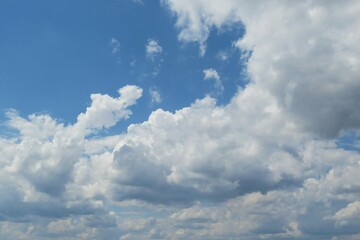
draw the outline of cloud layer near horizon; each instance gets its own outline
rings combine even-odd
[[[24,118],[12,110],[8,114],[8,127],[17,131],[12,136],[0,138],[1,165],[0,174],[0,221],[0,239],[205,239],[277,239],[281,238],[320,239],[359,239],[360,157],[358,152],[337,148],[336,138],[350,131],[357,131],[359,127],[360,82],[359,77],[360,4],[356,1],[290,1],[249,1],[231,0],[224,2],[213,0],[167,0],[162,3],[175,13],[180,41],[198,41],[203,50],[212,29],[219,29],[234,24],[243,24],[247,33],[233,45],[248,57],[247,69],[250,82],[236,93],[226,106],[218,106],[215,99],[207,97],[173,113],[160,109],[153,111],[146,122],[130,125],[124,134],[105,137],[98,133],[131,115],[129,108],[142,96],[142,89],[135,86],[126,86],[120,89],[118,98],[99,94],[91,95],[92,104],[79,115],[75,124],[65,126],[47,115],[34,115]]]

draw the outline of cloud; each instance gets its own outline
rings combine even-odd
[[[157,103],[161,103],[162,101],[162,99],[160,93],[157,89],[152,87],[152,88],[149,89],[149,93],[151,98],[151,102],[152,104]]]
[[[216,90],[216,94],[218,95],[222,93],[224,89],[221,81],[220,76],[216,70],[211,68],[209,69],[207,69],[203,70],[204,78],[204,80],[208,80],[213,79],[215,80],[215,82],[214,86]]]
[[[144,5],[144,4],[143,0],[133,0],[131,1],[137,4]]]
[[[110,42],[109,43],[110,48],[111,47],[113,55],[114,54],[115,54],[119,52],[120,50],[120,42],[115,38],[111,38]]]
[[[3,220],[2,228],[12,229],[0,232],[6,240],[22,233],[30,237],[47,236],[68,236],[61,229],[70,229],[75,239],[102,239],[117,238],[148,239],[155,236],[164,239],[172,237],[191,239],[206,238],[235,238],[239,236],[256,236],[268,239],[289,238],[323,234],[318,229],[325,229],[333,235],[346,234],[356,236],[358,228],[354,227],[359,185],[359,153],[336,148],[334,141],[314,140],[311,134],[302,132],[295,123],[288,119],[272,95],[252,85],[234,95],[230,103],[224,106],[217,106],[214,99],[207,97],[173,113],[159,109],[153,112],[146,122],[130,125],[127,134],[109,137],[86,138],[84,134],[91,134],[113,124],[113,119],[108,120],[106,112],[114,112],[112,102],[127,102],[122,107],[132,105],[141,94],[139,88],[130,86],[121,89],[119,99],[101,95],[96,99],[106,102],[101,104],[93,99],[91,106],[81,115],[91,119],[99,113],[105,119],[85,120],[79,117],[77,123],[67,126],[45,117],[50,134],[36,134],[32,131],[25,131],[25,127],[34,128],[32,124],[42,125],[44,120],[24,119],[16,115],[11,115],[10,126],[23,126],[18,139],[2,139],[1,150],[2,154],[1,191],[5,197],[0,200]],[[6,221],[21,220],[26,222],[17,224],[17,228],[7,228]],[[129,209],[132,213],[108,212],[116,206]],[[125,202],[139,200],[134,205],[138,210]],[[36,220],[33,215],[50,219]],[[140,215],[137,220],[127,218],[131,216]],[[121,116],[128,116],[125,107]],[[150,211],[154,219],[147,218]],[[30,223],[37,228],[32,229]]]
[[[82,113],[78,116],[77,121],[75,128],[84,130],[87,129],[91,131],[94,130],[100,130],[103,128],[108,128],[113,126],[121,119],[127,119],[132,112],[126,108],[136,103],[136,100],[141,97],[142,93],[142,89],[136,86],[131,86],[129,85],[117,90],[121,97],[117,98],[113,98],[108,95],[96,94],[92,94],[91,97],[92,102],[91,106],[87,108],[85,113]]]
[[[350,1],[345,4],[339,4],[333,1],[329,3],[301,2],[291,3],[272,1],[257,3],[248,1],[234,0],[224,2],[199,0],[188,2],[176,0],[164,1],[166,6],[177,15],[177,20],[176,24],[180,31],[179,39],[183,41],[195,41],[201,44],[205,42],[212,28],[219,28],[231,24],[243,24],[246,30],[245,36],[237,41],[236,46],[243,51],[251,51],[251,56],[247,65],[248,73],[252,82],[265,89],[275,96],[283,108],[305,129],[324,137],[336,137],[341,131],[351,128],[358,128],[360,116],[354,109],[358,109],[360,100],[357,93],[360,87],[357,77],[359,73],[359,49],[357,45],[359,34],[359,18],[357,18],[359,3],[355,1]]]
[[[239,16],[235,13],[241,6],[241,1],[246,5],[246,1],[243,1],[232,0],[224,2],[200,0],[188,2],[173,0],[164,0],[161,2],[177,15],[176,26],[180,31],[178,38],[179,40],[189,42],[194,41],[199,43],[200,56],[204,55],[206,51],[206,41],[210,33],[212,27],[220,28],[225,24],[240,23]]]
[[[271,96],[249,88],[249,90],[239,93],[227,107],[217,107],[214,99],[209,97],[197,101],[190,107],[182,109],[173,114],[162,110],[157,110],[150,115],[149,120],[144,123],[130,126],[126,138],[116,148],[114,157],[118,164],[117,168],[119,172],[115,181],[122,185],[129,185],[129,188],[120,187],[115,190],[119,199],[135,198],[148,201],[163,202],[190,202],[199,199],[211,199],[215,201],[220,201],[253,191],[259,191],[264,192],[290,185],[296,186],[304,180],[300,170],[307,167],[302,165],[296,149],[301,142],[306,140],[307,136],[297,131],[293,124],[284,119]],[[157,196],[161,188],[162,194]]]
[[[75,124],[66,126],[47,115],[31,115],[27,118],[23,118],[13,111],[8,113],[9,119],[7,123],[8,127],[18,131],[18,135],[8,139],[0,138],[1,143],[0,151],[4,157],[0,160],[1,171],[1,187],[1,194],[8,197],[1,199],[0,204],[4,219],[17,219],[26,218],[30,215],[56,217],[67,216],[71,214],[90,214],[101,210],[101,201],[93,199],[85,199],[81,196],[72,195],[71,190],[78,164],[87,157],[86,146],[91,140],[84,140],[90,134],[95,134],[103,128],[109,128],[121,119],[128,117],[132,113],[127,108],[134,104],[141,95],[142,90],[134,86],[126,86],[118,90],[121,97],[113,98],[107,95],[95,94],[91,96],[92,102],[85,113],[80,114]]]
[[[338,229],[347,229],[345,230],[351,231],[352,229],[356,229],[360,227],[359,220],[360,222],[360,203],[359,201],[355,201],[350,203],[345,207],[337,211],[334,215],[329,217],[325,217],[325,219],[328,219],[335,220],[335,227]]]
[[[154,58],[163,52],[163,48],[159,45],[158,41],[153,39],[148,39],[148,42],[146,46],[146,56],[150,59],[154,60]]]
[[[198,0],[190,1],[168,0],[163,3],[176,14],[180,41],[198,41],[204,47],[211,29],[233,24],[244,24],[246,35],[235,43],[236,47],[250,53],[247,67],[250,83],[238,90],[229,103],[219,106],[214,98],[208,96],[174,112],[158,109],[152,112],[145,122],[129,125],[126,133],[102,138],[100,132],[131,116],[130,108],[142,96],[142,88],[127,85],[119,90],[119,97],[112,97],[105,94],[91,94],[92,104],[78,116],[76,123],[66,125],[47,115],[31,115],[24,119],[15,110],[9,111],[7,125],[18,132],[11,137],[0,137],[0,210],[0,239],[7,239],[225,239],[314,239],[359,239],[360,152],[341,149],[335,144],[340,133],[348,131],[358,131],[359,125],[358,71],[359,5],[357,1],[296,2],[274,1],[258,2],[231,0],[225,2]],[[156,41],[149,40],[149,51],[153,56],[163,51]],[[204,78],[220,81],[220,75],[213,69],[205,69]],[[65,228],[71,232],[72,236],[66,235]]]
[[[218,73],[215,69],[209,68],[211,69],[207,69],[203,70],[204,75],[204,79],[206,80],[211,79],[215,79],[216,81],[220,81],[220,77]]]
[[[228,61],[229,57],[230,54],[228,52],[224,51],[219,51],[217,55],[216,56],[217,59],[221,61]]]
[[[221,5],[216,1],[198,1],[186,2],[173,0],[166,3],[177,15],[177,25],[180,30],[179,40],[196,41],[204,45],[212,27],[219,28],[228,24],[244,24],[247,34],[235,44],[242,50],[251,53],[247,67],[251,82],[236,94],[227,106],[216,106],[214,99],[208,97],[174,113],[158,110],[152,113],[146,122],[129,127],[127,137],[115,148],[114,157],[118,163],[115,181],[120,186],[114,186],[115,198],[119,200],[136,199],[154,203],[171,204],[191,204],[203,200],[217,203],[213,210],[203,205],[193,213],[187,213],[190,225],[177,225],[176,235],[183,238],[191,236],[236,238],[251,233],[267,239],[302,237],[314,234],[325,234],[320,229],[328,229],[333,236],[346,234],[355,239],[359,233],[356,227],[348,228],[339,228],[334,219],[328,219],[329,212],[335,213],[357,200],[359,195],[357,183],[359,153],[338,149],[333,138],[343,131],[358,127],[354,120],[350,125],[346,119],[357,119],[357,106],[359,102],[355,95],[357,68],[352,68],[348,60],[355,63],[357,56],[346,50],[348,46],[357,50],[356,42],[340,40],[329,33],[334,32],[348,34],[349,29],[339,28],[338,24],[328,26],[328,20],[321,22],[323,12],[334,12],[337,3],[316,6],[308,3],[286,3],[271,1],[258,5],[243,1],[229,1]],[[350,14],[348,6],[338,6],[343,23],[356,16],[355,11]],[[325,43],[313,49],[305,44],[314,44],[313,40]],[[181,210],[171,216],[185,216]],[[215,218],[210,214],[202,214],[216,210]],[[217,80],[216,75],[207,73]],[[319,204],[327,206],[318,209]],[[347,113],[345,119],[342,113]]]

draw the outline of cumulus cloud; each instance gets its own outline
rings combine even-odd
[[[116,178],[113,182],[118,182],[120,186],[115,188],[117,198],[122,200],[132,198],[153,202],[191,202],[197,199],[211,199],[215,201],[221,201],[251,192],[265,192],[290,186],[299,186],[306,177],[302,171],[310,171],[312,165],[303,163],[301,148],[309,136],[298,131],[294,123],[286,119],[273,98],[264,92],[260,95],[258,89],[249,87],[248,91],[240,92],[230,104],[224,107],[217,107],[214,99],[209,97],[197,101],[190,107],[182,109],[174,113],[158,110],[151,114],[148,121],[141,124],[131,125],[125,138],[118,144],[114,153],[114,158],[118,162]],[[158,196],[161,188],[162,195]],[[129,187],[122,187],[129,183]]]
[[[357,45],[359,34],[359,20],[358,16],[359,3],[355,1],[348,1],[343,4],[332,1],[328,3],[322,2],[298,2],[294,3],[273,1],[257,2],[234,0],[223,2],[202,0],[185,2],[177,0],[168,0],[164,3],[177,15],[177,26],[180,30],[179,39],[185,41],[196,41],[201,44],[205,42],[212,28],[218,28],[231,24],[244,24],[246,31],[245,36],[237,41],[236,46],[244,51],[251,51],[251,56],[247,65],[249,77],[252,81],[275,96],[283,108],[306,129],[324,137],[335,137],[343,130],[350,128],[357,128],[360,116],[356,110],[359,106],[359,91],[360,85],[357,79],[359,72],[359,49]]]
[[[258,2],[238,0],[221,1],[197,0],[192,1],[168,0],[164,4],[176,14],[180,41],[198,41],[203,47],[212,28],[219,28],[231,24],[244,24],[246,35],[236,42],[235,46],[250,53],[247,67],[250,83],[237,91],[228,104],[218,106],[214,98],[208,96],[174,112],[156,109],[145,122],[130,125],[125,134],[103,137],[97,135],[101,130],[114,126],[117,122],[130,116],[130,108],[142,94],[142,89],[135,86],[127,86],[119,90],[119,98],[98,94],[91,95],[92,103],[74,124],[65,125],[47,115],[34,115],[24,118],[14,111],[9,111],[7,125],[18,132],[15,136],[0,138],[0,193],[0,237],[6,239],[47,239],[53,237],[68,239],[290,239],[355,239],[359,239],[360,156],[358,152],[338,148],[336,138],[342,132],[359,129],[359,80],[359,16],[360,6],[357,1],[301,1],[274,1]],[[152,55],[161,53],[162,49],[155,40],[149,40],[147,51]],[[204,78],[220,81],[220,75],[213,69],[205,69]],[[73,235],[69,237],[63,230],[68,229]]]
[[[158,41],[153,39],[148,39],[148,42],[146,46],[146,56],[149,58],[153,60],[154,58],[163,52],[163,48],[159,45]]]
[[[27,119],[12,111],[8,113],[9,119],[7,123],[8,127],[17,130],[20,134],[11,138],[1,138],[1,143],[0,151],[3,157],[0,162],[1,168],[1,183],[2,195],[7,197],[1,199],[2,219],[15,219],[35,215],[54,217],[67,216],[71,214],[86,214],[93,213],[101,209],[101,200],[79,198],[71,194],[71,185],[74,179],[74,172],[77,168],[77,164],[86,158],[86,146],[91,140],[85,140],[87,135],[94,134],[103,128],[111,127],[118,121],[129,116],[132,112],[127,108],[136,103],[141,94],[142,90],[134,86],[125,86],[119,90],[120,98],[113,98],[107,95],[92,94],[92,103],[85,113],[80,114],[75,124],[66,126],[47,115],[30,115]]]
[[[127,119],[132,112],[126,108],[136,103],[136,100],[141,97],[143,91],[139,87],[133,86],[128,85],[118,90],[120,97],[114,98],[108,95],[96,94],[92,94],[91,97],[92,102],[91,106],[87,108],[85,113],[82,113],[78,116],[77,121],[75,128],[80,129],[96,130],[100,130],[103,128],[108,128],[113,126],[121,119]]]

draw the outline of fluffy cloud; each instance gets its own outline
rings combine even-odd
[[[137,86],[127,86],[119,90],[120,97],[116,98],[100,94],[91,95],[92,103],[74,124],[65,125],[47,115],[34,115],[24,118],[14,111],[8,113],[8,126],[18,132],[12,136],[0,138],[0,193],[0,238],[5,239],[48,239],[54,237],[61,239],[239,239],[292,239],[359,239],[360,153],[338,148],[336,138],[340,133],[358,128],[359,54],[359,3],[355,1],[338,2],[334,1],[304,2],[274,1],[258,2],[231,0],[224,2],[199,0],[189,1],[169,0],[164,2],[177,16],[177,26],[180,30],[179,39],[183,41],[198,41],[203,48],[212,29],[231,24],[244,24],[246,35],[234,45],[250,55],[247,65],[250,83],[236,93],[228,104],[219,107],[211,96],[197,100],[191,105],[172,113],[161,109],[152,112],[147,121],[129,126],[125,134],[103,137],[97,133],[130,116],[130,108],[143,93]],[[161,53],[162,49],[155,40],[149,40],[147,51],[153,55]],[[204,73],[206,78],[221,79],[215,70],[209,69]]]
[[[334,1],[303,1],[299,2],[277,1],[260,2],[256,1],[230,0],[225,2],[200,0],[192,1],[166,0],[165,4],[177,14],[177,26],[180,30],[179,39],[185,41],[196,41],[203,45],[209,35],[212,28],[219,28],[231,24],[244,24],[246,31],[244,37],[235,44],[239,49],[252,53],[247,65],[249,78],[260,87],[270,92],[297,123],[308,130],[325,137],[336,137],[342,130],[359,127],[360,114],[355,109],[359,108],[359,95],[360,85],[358,78],[360,67],[358,42],[360,33],[358,13],[360,6],[357,1],[348,1],[341,3]]]
[[[229,201],[237,205],[254,195],[264,200],[257,203],[262,212],[252,213],[247,210],[256,207],[257,202],[251,202],[239,211],[232,209],[227,212],[235,212],[244,219],[249,218],[249,222],[242,220],[236,221],[236,214],[226,220],[226,211],[219,212],[215,218],[203,213],[207,207],[192,214],[197,217],[185,218],[187,222],[195,221],[194,226],[179,226],[178,233],[187,239],[191,236],[234,237],[252,232],[269,239],[300,237],[323,233],[321,229],[328,228],[331,235],[348,234],[356,238],[357,231],[352,217],[349,218],[352,227],[340,227],[335,217],[327,217],[349,208],[357,215],[351,204],[359,197],[357,182],[359,154],[338,149],[331,139],[343,131],[358,127],[358,71],[357,62],[358,48],[354,40],[360,35],[357,26],[357,3],[351,2],[342,5],[306,2],[295,3],[272,1],[254,4],[247,1],[230,1],[220,3],[216,1],[185,1],[168,0],[166,5],[177,14],[177,25],[180,30],[179,39],[185,41],[198,41],[203,47],[212,28],[218,28],[230,24],[244,24],[246,35],[234,45],[251,55],[247,66],[251,83],[233,97],[231,103],[219,108],[211,98],[200,99],[190,107],[171,113],[160,110],[153,112],[148,121],[138,125],[131,126],[126,137],[117,147],[115,158],[119,163],[120,176],[117,181],[120,185],[127,184],[128,188],[115,188],[119,200],[134,198],[150,202],[170,203],[179,201],[183,203],[205,199],[215,201]],[[235,231],[234,222],[244,228]],[[172,216],[180,222],[179,216],[185,216],[181,213]],[[342,27],[341,23],[346,23],[351,20],[350,26]],[[329,13],[335,10],[338,14],[333,18]],[[324,208],[318,208],[318,204],[326,204]],[[290,204],[289,210],[282,207]],[[338,36],[350,36],[345,39]],[[325,138],[316,141],[319,136]],[[128,160],[136,159],[140,162]]]
[[[158,110],[152,113],[148,121],[138,125],[133,125],[129,127],[127,135],[116,148],[115,159],[118,163],[118,169],[117,180],[121,185],[130,183],[129,188],[119,187],[119,199],[136,198],[148,201],[192,201],[198,198],[212,198],[217,201],[254,191],[266,191],[289,184],[297,184],[302,178],[300,173],[302,166],[301,161],[296,155],[296,146],[307,137],[300,133],[296,133],[293,123],[286,121],[270,96],[265,93],[260,97],[253,95],[257,93],[256,89],[252,91],[242,92],[226,107],[217,107],[214,99],[208,97],[198,101],[188,108],[184,108],[173,114],[162,110]],[[287,162],[288,166],[279,166],[278,161]],[[161,188],[162,194],[157,196]],[[273,163],[268,160],[273,158]]]
[[[19,135],[8,139],[1,138],[1,143],[0,151],[3,157],[0,162],[1,166],[1,192],[4,197],[0,202],[3,219],[14,219],[26,217],[30,215],[36,215],[54,217],[66,216],[72,214],[87,214],[95,212],[101,209],[101,200],[79,198],[69,193],[74,177],[74,170],[77,169],[76,165],[86,157],[86,146],[90,140],[84,140],[87,135],[94,134],[103,128],[108,128],[121,119],[128,117],[132,112],[126,108],[134,104],[141,95],[142,90],[134,86],[126,86],[119,90],[120,98],[113,98],[107,95],[95,94],[91,95],[92,103],[85,113],[79,114],[76,124],[65,126],[47,115],[31,115],[27,118],[23,118],[13,111],[8,113],[8,126],[18,131]]]
[[[121,119],[127,118],[132,112],[126,108],[136,103],[136,100],[141,97],[142,93],[142,89],[135,86],[129,85],[119,89],[120,98],[113,98],[108,95],[96,94],[92,94],[91,97],[92,102],[91,106],[87,108],[85,113],[82,113],[78,116],[76,125],[75,126],[76,129],[83,130],[87,129],[91,131],[94,130],[100,130],[103,128],[108,128],[113,126]]]

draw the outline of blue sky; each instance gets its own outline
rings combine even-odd
[[[5,66],[1,72],[1,109],[15,108],[23,115],[46,112],[66,123],[73,123],[78,113],[83,111],[89,103],[89,95],[96,92],[115,95],[117,89],[126,84],[136,84],[145,89],[144,97],[134,109],[133,122],[144,121],[153,109],[159,107],[172,111],[188,105],[195,100],[213,92],[212,82],[203,80],[203,69],[217,68],[225,84],[224,92],[217,96],[220,104],[227,103],[236,90],[237,86],[244,85],[244,79],[241,75],[241,64],[238,51],[232,49],[232,43],[243,34],[241,27],[232,27],[232,30],[214,31],[208,41],[208,50],[204,57],[199,57],[197,43],[182,43],[177,40],[178,31],[174,28],[175,16],[164,9],[158,1],[150,1],[145,4],[128,1],[108,1],[104,3],[97,1],[78,2],[70,1],[39,1],[33,2],[1,1],[1,50],[0,65]],[[146,58],[146,45],[149,39],[156,40],[164,51],[153,59]],[[152,104],[148,91],[150,88],[157,89],[161,95],[162,103]],[[217,57],[220,51],[227,52],[231,59],[223,61]],[[110,44],[112,39],[118,42],[118,49],[113,53],[114,43]]]
[[[360,1],[322,1],[182,0],[60,0],[36,0],[32,1],[2,0],[0,7],[0,239],[77,240],[130,240],[270,239],[360,240],[360,115],[358,110],[360,106]]]

